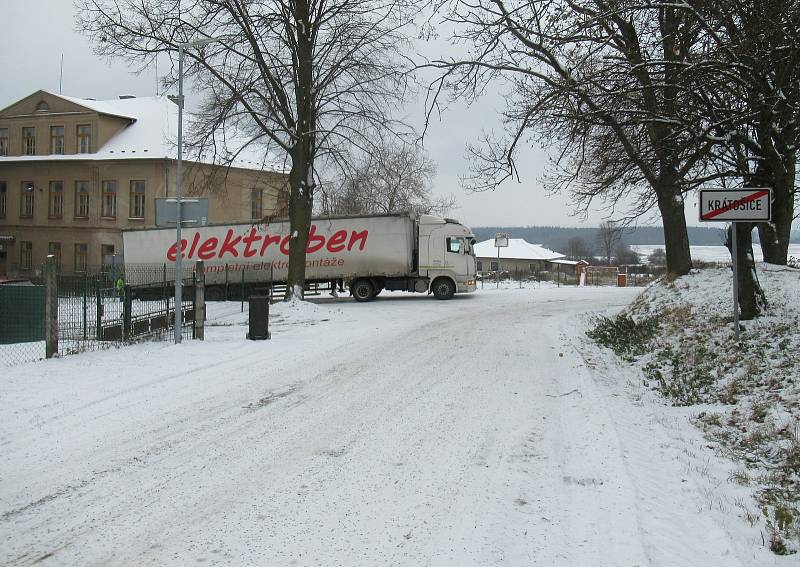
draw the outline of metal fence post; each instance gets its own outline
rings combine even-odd
[[[225,267],[225,301],[229,301],[229,280],[228,265],[226,262]]]
[[[206,316],[205,297],[205,284],[204,261],[197,261],[195,265],[196,270],[195,299],[195,338],[199,340],[204,340],[204,324]]]
[[[83,326],[83,341],[87,340],[87,326],[88,293],[88,275],[84,272],[83,285],[83,316],[82,320]]]
[[[274,299],[274,263],[271,262],[270,267],[270,280],[269,295],[269,299],[270,303],[272,303]]]
[[[241,312],[243,313],[244,309],[245,289],[245,273],[243,269],[242,271],[242,279],[240,292],[241,300]]]
[[[125,285],[123,289],[123,341],[129,341],[131,334],[132,304],[132,300],[131,285]]]
[[[45,261],[45,291],[46,295],[45,306],[45,312],[46,326],[45,331],[46,353],[46,358],[51,358],[58,353],[58,289],[56,259],[54,255],[48,255]]]
[[[103,308],[102,301],[101,288],[99,280],[96,280],[96,332],[97,340],[103,340],[102,332],[102,328]]]

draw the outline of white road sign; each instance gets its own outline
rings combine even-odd
[[[495,247],[499,248],[502,247],[508,247],[509,234],[503,233],[497,233],[495,237]]]
[[[206,226],[208,222],[209,207],[208,198],[181,198],[181,208],[182,226]],[[177,201],[173,198],[159,198],[155,200],[156,210],[156,226],[160,227],[175,226],[177,222]]]
[[[750,188],[738,190],[700,190],[700,221],[745,221],[758,222],[771,220],[771,190],[767,188]]]

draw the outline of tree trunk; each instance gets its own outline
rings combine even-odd
[[[657,188],[658,204],[662,219],[665,245],[667,273],[673,276],[679,276],[688,274],[692,267],[692,263],[683,202],[677,188],[669,190]]]
[[[790,161],[787,176],[774,174],[763,177],[761,165],[755,174],[764,185],[772,188],[773,197],[772,210],[772,221],[757,224],[761,249],[763,253],[764,261],[772,264],[786,265],[788,260],[788,250],[791,233],[791,226],[794,214],[794,181],[795,171],[794,158],[792,157]],[[773,167],[763,173],[768,174],[774,172]]]
[[[302,299],[304,294],[306,266],[306,253],[310,228],[315,184],[314,177],[314,161],[316,153],[316,134],[317,110],[312,95],[314,84],[313,67],[314,55],[309,0],[296,0],[293,7],[293,14],[297,28],[297,70],[295,98],[297,113],[295,128],[296,141],[291,150],[292,167],[289,176],[290,193],[289,200],[290,235],[289,246],[289,261],[285,301],[296,297]]]
[[[765,294],[758,281],[752,249],[752,233],[755,223],[737,222],[730,225],[736,227],[736,251],[731,250],[731,229],[729,225],[726,245],[731,252],[733,258],[734,251],[737,255],[737,265],[738,297],[741,320],[750,320],[761,315],[767,305]]]
[[[306,255],[313,205],[313,186],[308,186],[308,171],[313,171],[313,167],[305,152],[298,148],[293,157],[293,163],[289,176],[290,193],[289,198],[290,237],[289,244],[289,260],[285,300],[289,300],[295,297],[302,299],[305,282],[306,262]]]

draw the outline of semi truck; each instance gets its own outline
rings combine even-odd
[[[431,294],[438,299],[450,299],[454,294],[472,292],[476,290],[476,263],[473,248],[475,239],[470,229],[454,220],[430,215],[388,214],[312,218],[306,253],[306,284],[346,285],[354,299],[361,302],[373,300],[382,290],[402,291]],[[289,220],[259,223],[222,224],[183,228],[180,247],[177,242],[174,228],[132,229],[123,231],[123,251],[127,282],[141,288],[159,283],[135,274],[148,273],[135,268],[141,265],[161,265],[173,267],[178,253],[182,254],[182,262],[189,266],[200,260],[204,262],[206,299],[222,300],[228,287],[244,284],[248,287],[285,283],[287,277],[290,234]]]

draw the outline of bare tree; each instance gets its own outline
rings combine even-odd
[[[264,153],[277,152],[289,168],[290,246],[287,297],[302,296],[305,273],[305,257],[317,177],[318,160],[342,161],[342,149],[354,145],[367,152],[375,132],[398,126],[389,115],[407,90],[401,53],[418,6],[416,0],[206,0],[186,3],[178,0],[78,0],[77,29],[91,38],[98,54],[131,62],[143,69],[159,54],[167,54],[173,66],[162,80],[168,88],[177,82],[176,56],[180,44],[211,35],[220,41],[185,52],[188,61],[184,73],[206,97],[191,131],[196,152],[213,152],[225,163],[249,146],[258,146]]]
[[[648,257],[648,261],[651,265],[656,266],[666,266],[666,255],[663,248],[657,248],[650,253]]]
[[[613,221],[606,221],[600,224],[597,234],[597,242],[600,249],[601,253],[606,259],[606,264],[610,265],[615,250],[622,237],[623,232],[623,228]]]
[[[443,215],[456,206],[454,195],[434,196],[431,191],[437,167],[420,146],[408,143],[383,140],[371,152],[361,155],[359,159],[352,160],[352,165],[340,181],[323,190],[320,210],[324,214],[384,214],[402,212]]]
[[[505,139],[488,139],[473,151],[477,166],[473,179],[476,188],[489,188],[516,176],[515,158],[518,147],[533,131],[546,146],[557,149],[556,170],[551,177],[550,190],[568,190],[584,212],[595,199],[602,199],[612,208],[629,202],[628,216],[632,219],[657,208],[662,218],[668,269],[676,275],[689,273],[691,260],[684,213],[685,192],[718,175],[705,167],[713,142],[706,131],[707,125],[685,112],[695,95],[689,87],[694,77],[693,54],[703,46],[699,41],[706,29],[691,1],[535,0],[512,4],[503,0],[475,3],[464,0],[451,0],[446,16],[459,27],[455,37],[475,47],[469,58],[434,61],[431,65],[443,69],[443,75],[431,85],[430,112],[446,90],[457,96],[478,96],[489,80],[504,79],[512,86],[505,114],[507,129]]]
[[[592,255],[590,247],[582,237],[577,236],[569,239],[566,248],[566,254],[569,259],[574,260],[585,260],[590,259]]]
[[[739,183],[752,187],[767,186],[773,188],[773,222],[757,224],[764,260],[776,264],[786,265],[796,196],[796,151],[800,136],[800,3],[796,0],[771,0],[760,2],[745,0],[706,3],[704,12],[708,27],[709,49],[703,61],[706,71],[699,89],[703,105],[701,112],[712,126],[718,141],[716,159],[729,170],[734,184]],[[741,240],[743,246],[749,237]]]
[[[639,255],[626,243],[621,241],[614,247],[614,255],[617,265],[636,265],[640,263]]]

